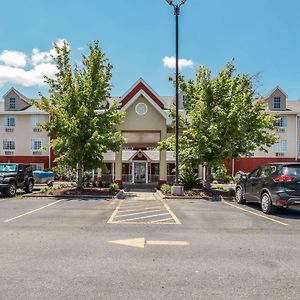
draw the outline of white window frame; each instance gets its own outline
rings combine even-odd
[[[273,145],[273,151],[278,152],[287,152],[287,140],[280,140],[279,142]]]
[[[279,116],[279,120],[276,122],[275,122],[274,126],[275,124],[275,127],[283,128],[287,128],[288,120],[288,116]]]
[[[274,102],[274,109],[281,109],[281,97],[277,96],[275,96],[273,100]]]
[[[44,170],[44,164],[42,163],[31,163],[30,165],[32,166],[32,170],[35,171],[36,170],[40,171]]]
[[[2,146],[3,150],[15,150],[16,148],[16,140],[14,139],[3,139],[3,141]]]
[[[5,116],[5,121],[4,126],[7,127],[15,127],[16,125],[16,117],[14,116],[7,116],[6,118]],[[14,120],[12,123],[11,120]]]
[[[11,97],[9,100],[9,109],[16,109],[16,98],[15,97]]]
[[[37,128],[41,128],[37,125],[45,122],[45,117],[43,116],[33,116],[32,119],[32,127],[33,129]]]
[[[31,149],[35,151],[41,151],[41,149],[43,146],[43,140],[41,139],[32,139],[31,142]],[[34,143],[37,143],[40,142],[40,147],[36,147],[36,144]]]

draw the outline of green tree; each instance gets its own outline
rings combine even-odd
[[[180,87],[187,94],[189,106],[186,109],[186,114],[181,117],[180,123],[183,129],[180,138],[180,169],[190,169],[200,164],[205,165],[207,170],[205,186],[210,189],[211,183],[211,172],[212,168],[220,166],[226,160],[237,159],[243,156],[248,156],[257,148],[263,151],[267,151],[270,146],[276,142],[277,138],[273,132],[275,117],[267,113],[263,99],[255,100],[255,91],[253,85],[253,80],[248,74],[235,74],[235,69],[233,63],[228,63],[224,69],[219,72],[217,76],[213,78],[210,70],[202,66],[197,70],[195,80],[191,80],[186,82],[183,76],[180,77]],[[175,138],[172,136],[160,143],[160,149],[164,149],[175,150]],[[171,116],[174,116],[174,110],[171,110]]]
[[[77,169],[78,187],[82,188],[82,178],[83,170],[89,170],[100,167],[104,167],[103,158],[103,154],[109,150],[118,151],[123,141],[121,134],[118,129],[118,126],[122,120],[123,114],[118,110],[119,106],[116,102],[111,107],[107,108],[107,99],[109,98],[111,86],[109,82],[111,78],[111,71],[112,67],[109,63],[105,55],[101,50],[99,46],[99,42],[95,41],[89,48],[89,54],[82,57],[82,67],[72,66],[70,62],[70,57],[71,51],[69,46],[66,41],[60,48],[56,43],[55,47],[57,54],[53,58],[57,66],[58,71],[54,79],[45,77],[45,82],[50,86],[49,93],[49,97],[42,96],[40,101],[35,102],[37,107],[49,113],[51,121],[41,126],[48,131],[49,135],[56,138],[51,140],[51,144],[56,155],[56,161],[61,164],[70,166]]]

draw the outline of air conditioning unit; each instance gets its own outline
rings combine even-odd
[[[34,129],[33,127],[33,132],[41,132],[43,130],[41,128],[35,127]]]
[[[5,151],[4,154],[7,155],[14,155],[14,151]]]
[[[285,132],[285,128],[279,127],[275,130],[278,132],[283,133]]]
[[[276,152],[275,155],[277,157],[284,157],[284,153],[282,152]]]
[[[5,132],[14,132],[14,128],[12,127],[7,127],[6,129],[5,127]]]
[[[33,151],[33,155],[42,155],[42,151]]]

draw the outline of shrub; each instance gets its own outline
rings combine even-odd
[[[203,192],[200,192],[199,194],[200,198],[203,198],[207,195]]]
[[[68,187],[68,185],[66,184],[59,184],[57,188],[59,189],[63,189]]]
[[[119,189],[119,185],[116,183],[111,183],[109,187],[110,189],[110,191],[115,191]]]
[[[194,191],[190,190],[187,192],[188,196],[192,196],[191,197],[195,195]]]
[[[215,168],[214,167],[213,174],[212,173],[213,177],[213,178],[219,182],[224,182],[227,175],[227,169],[224,164],[223,164],[219,166]]]
[[[189,190],[196,187],[199,183],[200,182],[200,178],[198,176],[194,171],[195,170],[189,169],[185,169],[187,170],[182,170],[181,174],[180,175],[180,179],[185,188]]]
[[[160,189],[162,192],[166,194],[170,194],[171,192],[171,186],[168,184],[163,184]]]

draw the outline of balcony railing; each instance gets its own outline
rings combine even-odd
[[[172,184],[175,182],[175,175],[167,175],[167,183]]]
[[[102,181],[106,181],[111,182],[113,181],[113,177],[112,174],[102,174]]]
[[[132,182],[132,174],[122,174],[122,181],[125,182]]]

